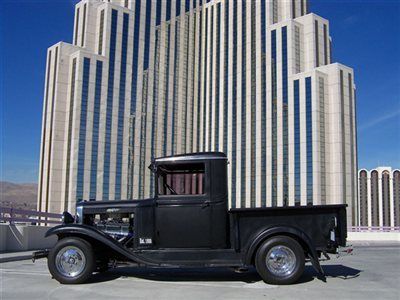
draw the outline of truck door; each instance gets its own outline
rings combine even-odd
[[[202,162],[183,162],[181,161],[162,164],[157,167],[157,203],[155,211],[155,239],[156,245],[160,248],[210,248],[211,244],[211,208],[209,198],[208,163]]]

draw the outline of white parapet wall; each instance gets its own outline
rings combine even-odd
[[[0,252],[23,251],[34,250],[39,249],[50,248],[54,245],[57,240],[57,238],[53,236],[51,237],[45,238],[45,233],[50,227],[43,226],[27,225],[18,225],[0,224]]]
[[[396,242],[400,243],[400,232],[396,231],[386,232],[350,232],[349,230],[348,235],[348,241],[350,242],[354,241],[358,241],[385,242]]]

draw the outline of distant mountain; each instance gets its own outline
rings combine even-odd
[[[37,200],[37,191],[38,185],[35,183],[24,183],[20,184],[2,181],[0,181],[0,206],[7,207],[11,207],[22,209],[32,210],[36,210]]]

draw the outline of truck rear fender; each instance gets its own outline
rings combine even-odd
[[[312,241],[305,233],[300,230],[293,227],[287,226],[280,226],[266,229],[257,235],[252,241],[246,252],[245,261],[247,265],[253,264],[254,257],[259,246],[266,240],[274,236],[281,235],[292,237],[296,239],[300,243],[304,250],[308,255],[315,270],[324,278],[324,273],[320,265],[318,255],[316,251],[315,247]]]
[[[45,237],[57,235],[59,239],[66,237],[79,237],[86,240],[92,244],[95,242],[110,249],[121,256],[138,263],[138,264],[149,265],[158,265],[158,263],[148,259],[145,259],[138,255],[130,251],[114,239],[103,232],[94,228],[90,226],[79,224],[69,224],[65,225],[60,225],[52,228],[47,231]]]

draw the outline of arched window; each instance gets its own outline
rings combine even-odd
[[[393,191],[394,209],[394,226],[400,226],[400,172],[399,170],[395,170],[393,173],[393,177],[392,181],[393,187]]]
[[[374,170],[371,173],[371,202],[372,222],[372,226],[379,226],[379,178],[378,171]]]
[[[361,170],[359,174],[359,195],[360,217],[360,226],[368,226],[368,178],[367,173],[365,170]]]
[[[382,192],[382,204],[383,222],[383,226],[390,226],[390,173],[387,169],[382,172],[382,180],[381,178],[382,189],[381,194]]]

